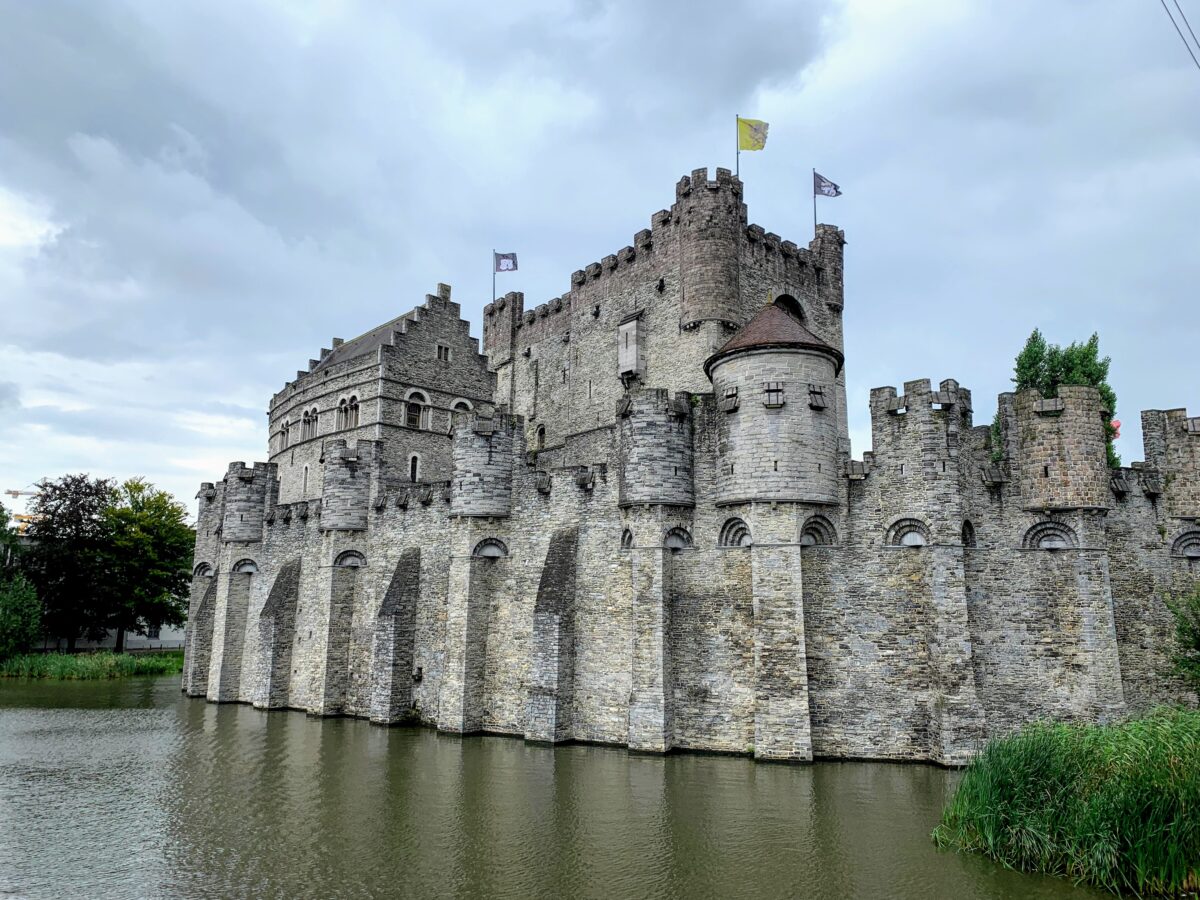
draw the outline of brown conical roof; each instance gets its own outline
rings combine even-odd
[[[741,351],[771,348],[790,349],[805,349],[826,354],[835,361],[836,371],[840,372],[844,359],[843,354],[807,329],[800,320],[778,303],[772,303],[767,305],[756,314],[747,325],[736,334],[719,350],[704,363],[705,372],[711,379],[711,370],[717,362]]]

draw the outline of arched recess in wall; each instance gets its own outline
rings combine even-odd
[[[784,310],[801,322],[805,322],[805,315],[802,306],[796,298],[789,294],[782,294],[774,300],[774,305]]]
[[[805,522],[801,530],[800,540],[801,546],[834,546],[837,542],[836,530],[830,520],[824,516],[817,514],[809,517]]]
[[[691,549],[693,545],[692,538],[689,532],[685,528],[676,527],[667,531],[664,537],[663,545],[668,549],[674,552],[682,550]]]
[[[334,567],[345,568],[357,568],[366,566],[366,558],[361,552],[353,550],[348,550],[340,553],[336,556],[333,563]]]
[[[901,518],[894,522],[888,529],[885,540],[886,544],[893,546],[916,547],[925,546],[930,543],[930,534],[928,526],[922,521],[914,518]]]
[[[749,547],[752,543],[752,536],[749,527],[741,518],[734,517],[727,520],[722,527],[719,536],[719,547]]]
[[[1194,560],[1200,560],[1200,530],[1189,530],[1181,534],[1172,544],[1171,555]]]
[[[545,449],[546,437],[546,430],[544,425],[539,425],[536,430],[535,435],[535,449],[539,451]]]
[[[456,414],[463,413],[469,413],[473,411],[473,406],[470,401],[463,398],[456,398],[451,404],[451,412],[449,418],[448,429],[448,433],[453,431]]]
[[[487,538],[477,543],[471,555],[476,558],[487,559],[493,559],[506,558],[508,555],[508,547],[501,541],[494,538]]]
[[[417,429],[428,429],[429,399],[425,393],[416,389],[410,389],[405,396],[405,425],[410,428]]]
[[[961,542],[964,547],[973,548],[977,547],[977,540],[974,525],[968,520],[964,520],[961,531]]]
[[[414,453],[409,456],[408,471],[410,482],[415,483],[419,481],[421,472],[420,473],[421,462],[419,454]]]
[[[627,550],[632,549],[634,540],[633,532],[629,528],[625,528],[622,532],[621,539],[621,550]]]
[[[234,564],[231,570],[234,573],[241,573],[254,574],[259,571],[257,563],[251,559],[243,559]]]
[[[213,567],[206,562],[202,562],[194,567],[193,577],[201,577],[210,578],[215,575],[215,571]]]
[[[1077,548],[1078,544],[1074,531],[1069,527],[1061,523],[1048,521],[1043,521],[1032,526],[1025,534],[1022,545],[1024,549],[1057,550]]]

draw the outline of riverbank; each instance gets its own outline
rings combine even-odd
[[[1145,718],[1107,726],[1038,724],[991,743],[968,767],[933,836],[938,847],[980,852],[1011,868],[1066,877],[1117,892],[1173,896],[1200,891],[1200,712],[1164,708]]]
[[[107,651],[89,653],[75,654],[48,653],[19,655],[0,662],[0,677],[72,680],[85,680],[106,679],[136,676],[156,676],[180,673],[183,667],[183,651],[132,654],[128,653],[118,654]]]

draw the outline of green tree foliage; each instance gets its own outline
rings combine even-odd
[[[0,576],[0,661],[25,652],[38,640],[41,634],[42,607],[34,586],[22,574],[13,572]]]
[[[1173,667],[1176,673],[1183,678],[1192,690],[1200,694],[1200,582],[1189,593],[1176,598],[1167,598],[1166,603],[1175,618],[1176,627],[1175,632],[1177,648],[1172,658]]]
[[[1116,410],[1117,398],[1108,381],[1111,358],[1099,356],[1099,336],[1095,333],[1084,343],[1073,342],[1065,348],[1055,344],[1049,344],[1039,330],[1035,328],[1016,358],[1013,380],[1017,392],[1037,387],[1045,398],[1055,398],[1061,385],[1083,385],[1098,388],[1106,413],[1105,423],[1107,460],[1110,467],[1117,468],[1122,464],[1113,444],[1118,432],[1112,421]],[[999,412],[992,425],[993,460],[999,461],[1002,439]]]
[[[106,512],[115,500],[115,490],[111,481],[79,474],[63,476],[56,481],[44,480],[28,508],[34,518],[26,533],[30,543],[22,556],[22,567],[36,588],[44,609],[43,625],[48,635],[65,638],[71,650],[80,637],[98,639],[104,636],[107,626],[104,592],[109,530]]]
[[[138,478],[125,481],[114,493],[113,501],[103,513],[107,534],[105,561],[105,625],[117,632],[116,652],[122,652],[125,632],[145,634],[164,625],[180,626],[185,619],[195,537],[194,531],[186,524],[186,508],[169,494]]]

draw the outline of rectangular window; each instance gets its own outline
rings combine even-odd
[[[450,348],[447,346],[439,344],[437,347],[437,358],[442,361],[450,361]]]
[[[818,410],[827,408],[827,404],[822,386],[811,384],[809,386],[809,394],[810,398],[809,403],[811,409]]]
[[[726,389],[722,404],[722,408],[727,412],[732,412],[738,409],[739,403],[738,388],[735,387]]]
[[[780,408],[784,405],[783,382],[764,382],[764,405],[768,408]]]

